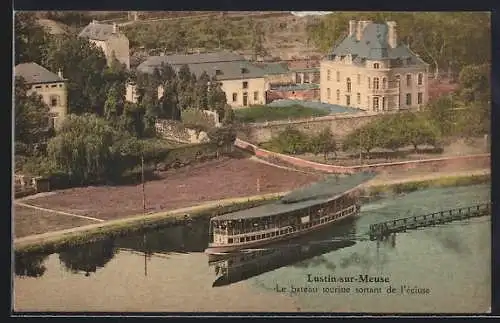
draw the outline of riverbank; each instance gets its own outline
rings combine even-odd
[[[14,241],[14,247],[17,253],[33,253],[37,252],[50,253],[60,249],[87,243],[105,238],[114,237],[150,230],[156,228],[184,223],[188,223],[202,217],[209,217],[256,206],[276,200],[288,192],[281,192],[240,198],[236,198],[210,202],[195,206],[169,211],[131,217],[123,219],[107,221],[101,223],[81,226],[79,227],[20,238]],[[376,178],[366,183],[362,189],[362,196],[370,198],[390,194],[399,194],[432,187],[445,187],[462,186],[489,183],[491,179],[489,170],[477,170],[468,172],[452,173],[438,173],[402,178]]]
[[[210,202],[195,206],[168,211],[130,217],[124,219],[112,220],[100,223],[81,226],[63,230],[55,231],[19,238],[14,240],[14,247],[17,253],[34,253],[38,252],[49,253],[61,249],[100,240],[104,238],[123,236],[128,234],[140,232],[162,227],[195,221],[201,217],[209,217],[253,207],[275,200],[284,195],[286,193],[272,193],[241,198],[235,198]]]

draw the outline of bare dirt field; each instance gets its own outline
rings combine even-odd
[[[175,170],[160,173],[158,179],[145,183],[146,207],[148,212],[156,212],[196,205],[204,202],[227,198],[279,192],[290,190],[315,181],[319,179],[321,175],[306,174],[278,168],[253,161],[247,158],[241,159],[222,158],[217,160]],[[63,211],[105,220],[116,219],[141,214],[143,205],[141,184],[125,186],[93,186],[56,191],[52,195],[24,200],[23,203],[54,210]],[[16,213],[16,218],[28,218],[32,217]],[[71,216],[58,215],[61,221]],[[257,191],[257,180],[259,178],[260,192]],[[18,226],[24,226],[22,220],[18,222]],[[23,232],[27,229],[19,228],[19,232]]]
[[[18,205],[15,205],[14,214],[15,214],[14,223],[14,236],[17,238],[35,234],[39,234],[55,230],[61,230],[94,223],[94,221],[90,220],[43,211],[30,208]]]

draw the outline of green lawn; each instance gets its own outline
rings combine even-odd
[[[295,105],[284,107],[273,107],[256,105],[248,108],[236,109],[234,110],[236,119],[237,120],[243,123],[255,123],[269,121],[296,119],[323,116],[330,114],[328,112],[321,109],[311,108],[299,105]]]

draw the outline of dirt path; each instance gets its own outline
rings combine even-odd
[[[104,220],[91,217],[84,216],[55,210],[51,209],[43,208],[28,204],[17,201],[14,201],[14,204],[21,206],[30,208],[42,211],[45,211],[54,214],[58,214],[63,215],[76,217],[95,221],[98,222],[103,222]]]

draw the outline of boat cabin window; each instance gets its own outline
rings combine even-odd
[[[233,243],[233,239],[231,238],[229,238],[228,241],[228,243]]]
[[[254,236],[252,236],[251,239],[253,241],[257,238]]]

